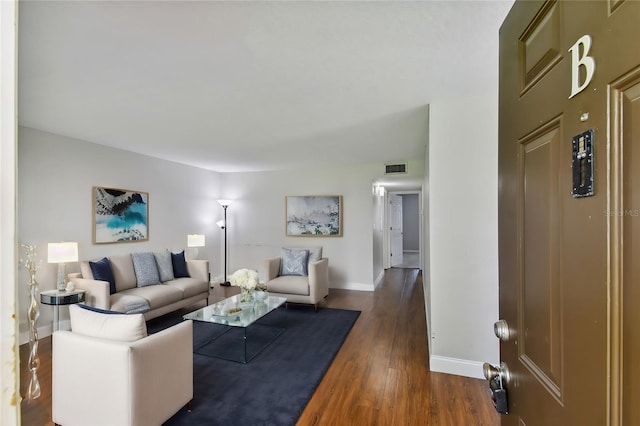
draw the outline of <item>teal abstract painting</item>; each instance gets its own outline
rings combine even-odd
[[[114,188],[93,187],[94,233],[94,244],[142,241],[148,240],[148,193]]]

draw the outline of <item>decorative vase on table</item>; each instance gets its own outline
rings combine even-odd
[[[253,302],[254,299],[253,294],[253,290],[245,287],[241,287],[241,294],[240,301],[243,302]]]

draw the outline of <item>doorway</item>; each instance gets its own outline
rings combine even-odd
[[[422,269],[422,225],[420,217],[421,191],[400,191],[388,193],[387,225],[387,243],[388,251],[387,266],[393,268]]]

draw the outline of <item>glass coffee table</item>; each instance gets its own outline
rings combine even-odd
[[[286,328],[286,309],[277,309],[286,303],[286,298],[274,296],[267,296],[261,300],[256,300],[252,302],[241,302],[239,294],[184,315],[183,318],[198,322],[214,324],[223,326],[211,330],[211,335],[202,342],[196,342],[194,353],[243,363],[247,363],[273,342]]]

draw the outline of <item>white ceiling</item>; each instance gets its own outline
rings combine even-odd
[[[514,1],[331,2],[97,1],[22,1],[19,6],[19,124],[29,127],[217,171],[254,171],[358,163],[388,162],[424,159],[427,117],[426,105],[441,100],[497,89],[498,28]]]

